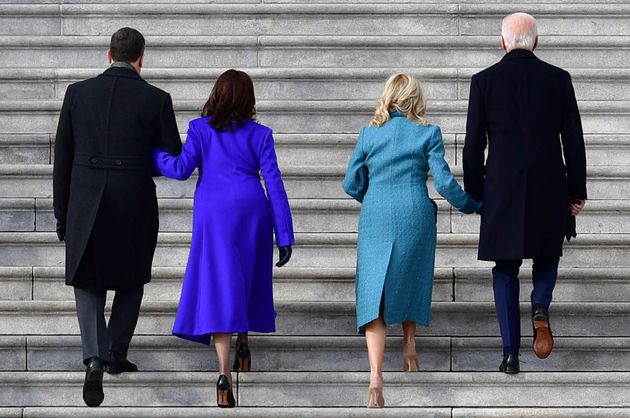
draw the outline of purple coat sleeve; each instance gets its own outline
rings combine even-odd
[[[179,180],[185,180],[189,178],[194,170],[198,167],[201,160],[201,151],[199,144],[198,136],[193,126],[189,124],[186,143],[184,145],[181,154],[176,157],[158,148],[153,148],[153,159],[154,169],[161,174],[167,177]]]
[[[280,171],[277,163],[277,159],[274,147],[274,141],[271,130],[263,140],[259,157],[261,173],[264,179],[265,186],[270,204],[277,246],[285,246],[294,244],[294,237],[291,214],[287,196]]]

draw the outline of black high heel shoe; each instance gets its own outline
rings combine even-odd
[[[229,381],[226,375],[220,375],[217,384],[217,406],[221,408],[234,408],[236,403],[233,394],[232,386]]]
[[[248,347],[247,343],[241,343],[237,346],[235,358],[233,366],[233,370],[236,372],[249,372],[251,369],[251,353]]]

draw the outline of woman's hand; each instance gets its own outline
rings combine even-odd
[[[279,260],[276,264],[277,267],[281,267],[285,265],[290,259],[292,254],[292,247],[289,245],[285,246],[281,246],[277,249],[279,249]]]

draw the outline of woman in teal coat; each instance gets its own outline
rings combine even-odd
[[[436,242],[436,226],[437,206],[429,197],[426,183],[429,170],[432,174],[434,187],[448,202],[463,213],[479,212],[481,205],[464,192],[453,176],[444,157],[444,147],[439,126],[428,125],[424,117],[426,103],[419,81],[407,74],[396,74],[388,80],[371,125],[362,129],[343,182],[344,191],[362,204],[359,223],[356,283],[356,310],[358,332],[366,334],[371,373],[368,407],[382,407],[384,403],[382,392],[382,365],[387,325],[402,323],[404,332],[404,371],[419,371],[415,345],[416,322],[427,327],[431,320],[431,301]]]

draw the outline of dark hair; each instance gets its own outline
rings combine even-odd
[[[235,125],[239,126],[249,119],[253,119],[256,113],[255,104],[254,88],[252,80],[246,72],[230,69],[221,74],[216,81],[209,98],[203,108],[201,115],[203,117],[210,115],[210,125],[217,130],[231,130]]]
[[[145,41],[143,35],[135,29],[127,27],[123,27],[114,33],[111,38],[110,45],[110,49],[113,60],[131,63],[136,61],[144,53],[145,45]]]

